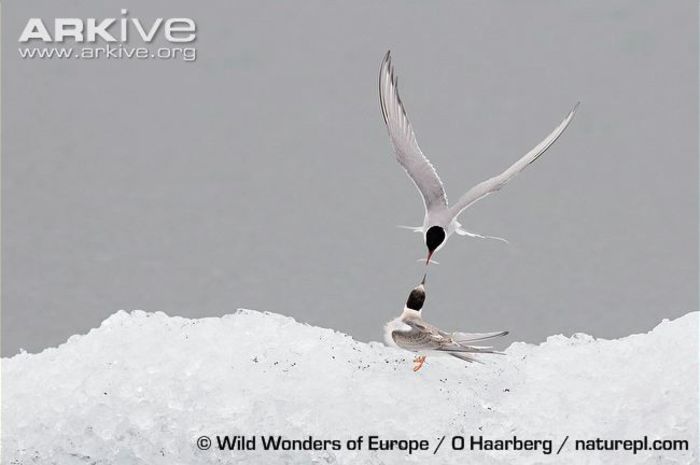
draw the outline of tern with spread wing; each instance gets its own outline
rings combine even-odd
[[[479,354],[499,354],[490,347],[470,345],[473,343],[507,335],[508,331],[484,333],[445,332],[423,320],[422,315],[422,308],[426,297],[424,276],[422,282],[411,291],[401,315],[385,325],[385,342],[390,346],[418,353],[414,361],[413,371],[418,371],[423,365],[426,359],[426,354],[443,355],[449,355],[468,362],[480,362],[474,355]]]
[[[382,115],[387,128],[396,158],[418,189],[423,199],[425,215],[422,227],[406,227],[423,234],[428,253],[425,265],[429,263],[434,252],[443,246],[447,239],[455,232],[459,235],[482,238],[503,239],[467,232],[457,220],[458,216],[466,209],[479,200],[501,188],[526,167],[535,161],[555,142],[571,122],[577,107],[578,102],[563,121],[543,140],[529,152],[502,173],[484,181],[471,188],[453,205],[449,206],[443,185],[434,167],[421,151],[398,92],[398,81],[392,66],[390,52],[387,52],[382,62],[379,77],[379,92]]]

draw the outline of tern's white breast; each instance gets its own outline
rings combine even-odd
[[[397,318],[386,323],[384,329],[384,339],[386,344],[391,347],[400,348],[393,339],[392,334],[394,331],[401,330],[410,330],[410,327],[401,321],[401,318]]]

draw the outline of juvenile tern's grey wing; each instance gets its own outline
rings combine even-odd
[[[500,332],[477,333],[455,332],[451,334],[452,338],[455,342],[462,343],[468,343],[487,340],[498,337],[505,336],[510,333],[507,331],[498,331]]]
[[[451,207],[451,211],[454,216],[458,215],[464,210],[480,199],[498,190],[506,184],[526,167],[536,160],[554,143],[569,125],[577,109],[579,103],[576,104],[563,121],[550,134],[528,153],[503,172],[496,176],[482,182],[473,187],[465,194],[460,198],[458,202]]]
[[[412,339],[416,344],[420,343],[422,350],[432,350],[444,352],[467,353],[500,353],[493,351],[491,347],[477,346],[470,345],[470,343],[507,335],[509,331],[505,331],[486,333],[467,333],[461,332],[447,333],[421,320],[408,320],[404,322],[411,331],[405,331],[403,336]],[[397,345],[401,346],[396,340]]]
[[[438,328],[423,321],[414,319],[403,321],[410,329],[402,331],[400,330],[392,332],[392,337],[397,345],[406,349],[414,351],[440,351],[447,352],[451,351],[460,352],[481,352],[482,350],[478,348],[464,346],[452,340],[451,336]]]
[[[381,65],[379,77],[379,90],[381,110],[394,150],[397,161],[400,163],[416,186],[421,194],[426,210],[447,206],[447,199],[443,185],[432,164],[423,154],[417,143],[415,135],[407,116],[398,92],[397,78],[394,73],[391,61],[390,51],[386,53]]]
[[[489,347],[484,347],[470,346],[454,340],[451,336],[435,327],[420,320],[404,320],[405,325],[405,329],[392,331],[391,336],[398,347],[415,352],[442,352],[470,363],[474,362],[483,363],[474,356],[477,354],[501,354],[501,352],[494,351]],[[507,334],[507,332],[501,332],[499,333],[480,333],[487,338]],[[454,333],[457,334],[469,334],[467,333]]]
[[[444,336],[440,335],[433,327],[417,320],[403,321],[406,325],[406,329],[393,331],[391,335],[393,340],[398,346],[407,350],[413,351],[438,350],[441,346]]]

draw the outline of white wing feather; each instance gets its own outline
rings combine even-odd
[[[529,152],[506,170],[498,175],[482,182],[471,188],[467,193],[462,196],[456,204],[451,207],[452,214],[456,217],[464,210],[480,199],[500,189],[525,168],[539,158],[559,137],[569,125],[577,109],[579,103],[577,103],[563,121],[548,136]]]
[[[447,204],[447,197],[442,183],[430,161],[425,157],[417,143],[415,135],[407,116],[398,92],[397,78],[394,73],[391,63],[390,51],[386,53],[381,65],[379,77],[379,91],[382,114],[395,152],[396,159],[400,163],[416,186],[422,196],[426,211],[439,207],[445,208]]]

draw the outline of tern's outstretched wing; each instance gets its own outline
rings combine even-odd
[[[506,170],[498,175],[482,182],[471,188],[467,193],[462,196],[456,204],[451,207],[452,214],[456,216],[475,202],[493,192],[497,191],[525,168],[539,158],[559,137],[568,126],[572,119],[579,104],[577,103],[563,121],[541,142],[529,152]]]
[[[397,78],[394,74],[389,51],[381,63],[379,78],[379,90],[381,110],[395,153],[396,158],[421,193],[427,211],[437,207],[447,207],[447,199],[443,185],[433,166],[421,151],[399,95],[398,91]]]

